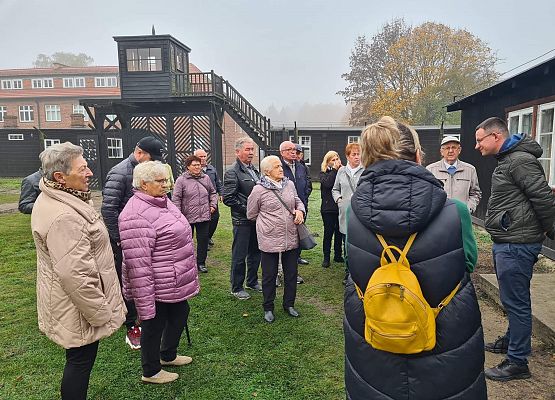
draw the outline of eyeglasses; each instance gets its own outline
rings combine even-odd
[[[493,131],[485,135],[481,138],[477,139],[479,138],[476,139],[476,144],[481,144],[482,141],[489,136],[493,134],[494,134],[498,133]]]
[[[441,149],[444,150],[451,151],[451,150],[455,151],[460,149],[460,146],[442,146]]]
[[[165,179],[157,179],[153,181],[155,182],[162,185],[163,184],[165,184],[169,182],[169,179],[167,178],[163,178]]]

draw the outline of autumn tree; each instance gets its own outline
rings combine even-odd
[[[38,55],[32,65],[36,68],[47,68],[52,67],[53,64],[56,63],[74,67],[90,66],[94,63],[94,59],[86,54],[82,53],[77,54],[65,52],[56,52],[51,55],[41,54]]]
[[[446,116],[445,105],[451,102],[454,96],[468,95],[495,82],[498,76],[495,67],[497,60],[496,54],[480,39],[465,30],[456,30],[442,24],[428,22],[414,28],[406,25],[402,19],[397,19],[385,25],[380,32],[369,41],[363,36],[357,38],[350,59],[351,71],[341,76],[348,82],[348,87],[339,93],[349,102],[354,105],[350,120],[351,124],[360,125],[370,120],[376,120],[382,115],[389,115],[413,124],[437,124],[446,119],[448,123],[457,123],[457,115]]]

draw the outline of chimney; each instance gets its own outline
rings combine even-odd
[[[74,128],[83,128],[85,127],[84,120],[84,115],[80,113],[73,113],[70,115],[71,121],[71,127]]]
[[[18,117],[14,115],[5,115],[4,118],[4,128],[17,128],[18,126]]]

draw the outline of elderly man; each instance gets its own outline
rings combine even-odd
[[[255,222],[248,219],[246,215],[247,209],[247,200],[253,188],[260,179],[260,174],[251,163],[254,156],[254,141],[248,137],[241,137],[235,143],[236,161],[225,173],[222,193],[224,204],[230,207],[233,227],[232,257],[230,278],[231,284],[231,294],[240,300],[248,300],[251,296],[244,290],[245,272],[246,268],[247,288],[255,291],[262,292],[262,288],[258,281],[258,270],[260,263],[261,255],[258,245]]]
[[[132,154],[126,159],[117,164],[108,172],[102,193],[103,197],[101,209],[101,213],[108,231],[113,252],[116,270],[121,284],[122,280],[121,274],[123,257],[120,242],[120,238],[118,220],[119,215],[133,194],[132,180],[134,167],[142,162],[154,160],[162,161],[163,144],[158,140],[150,136],[141,139],[137,144]],[[136,324],[137,313],[133,301],[125,301],[128,311],[125,323],[127,328],[126,343],[133,349],[140,349],[140,337],[141,333],[139,328]]]
[[[509,327],[505,335],[493,342],[485,345],[485,350],[495,353],[507,353],[506,359],[496,366],[485,370],[486,377],[492,380],[501,381],[531,378],[527,358],[531,351],[531,336],[532,328],[530,286],[534,265],[541,250],[545,237],[554,238],[553,226],[555,219],[555,197],[546,180],[542,166],[538,160],[543,151],[539,144],[528,136],[517,134],[510,136],[505,121],[492,116],[476,127],[476,149],[484,156],[493,155],[498,163],[492,175],[491,192],[485,220],[485,226],[493,241],[492,249],[501,300],[507,314]]]
[[[299,162],[297,155],[297,146],[299,146],[302,151],[302,147],[290,141],[285,141],[280,144],[280,151],[284,175],[290,179],[294,184],[299,197],[303,203],[306,215],[308,212],[308,200],[312,190],[312,184],[308,168],[303,163]],[[300,248],[299,253],[298,264],[308,264],[308,261],[300,257]],[[300,284],[303,282],[302,278],[298,280]]]
[[[471,213],[475,212],[482,197],[482,192],[478,183],[478,176],[476,173],[476,168],[472,165],[458,159],[461,152],[461,141],[455,136],[445,136],[441,142],[440,152],[442,159],[425,167],[442,183],[448,198],[459,200],[466,204]]]
[[[207,163],[207,152],[202,149],[197,149],[194,153],[195,156],[199,157],[201,161],[201,165],[203,172],[209,176],[212,183],[221,202],[222,200],[222,183],[215,168],[210,164]],[[208,235],[209,239],[209,247],[214,245],[212,238],[218,224],[220,215],[219,212],[219,206],[211,216]]]
[[[39,187],[39,182],[42,176],[42,172],[40,168],[39,170],[28,176],[23,179],[21,185],[20,197],[18,205],[18,208],[21,213],[31,214],[33,209],[34,204],[41,191]]]

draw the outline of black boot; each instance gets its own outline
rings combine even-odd
[[[322,266],[323,268],[327,268],[330,267],[331,263],[330,262],[330,257],[328,256],[324,256],[324,261],[323,259]]]
[[[531,377],[531,373],[530,372],[527,364],[518,364],[510,362],[507,358],[500,363],[500,364],[495,367],[485,369],[485,375],[488,379],[496,381],[507,381],[517,379],[527,379]]]

